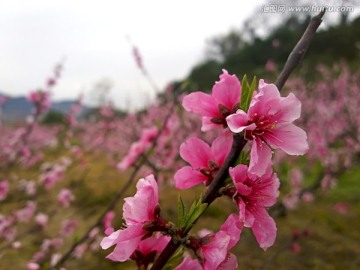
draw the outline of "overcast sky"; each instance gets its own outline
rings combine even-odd
[[[95,83],[104,78],[110,78],[114,83],[111,95],[117,106],[124,108],[128,106],[139,106],[152,96],[152,90],[135,65],[129,43],[125,36],[130,36],[133,43],[137,45],[144,59],[144,63],[156,83],[161,89],[171,80],[185,78],[191,67],[203,58],[206,40],[216,35],[225,33],[232,28],[240,28],[243,21],[260,8],[263,1],[224,0],[220,1],[207,0],[184,0],[180,1],[160,0],[130,0],[126,1],[116,0],[59,0],[0,0],[0,90],[13,96],[24,95],[30,90],[43,85],[56,62],[66,56],[65,68],[61,78],[53,93],[54,100],[76,98],[82,91],[86,97]]]

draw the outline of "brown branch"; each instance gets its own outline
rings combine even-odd
[[[295,68],[299,65],[305,54],[316,32],[322,21],[322,18],[325,13],[325,9],[322,12],[312,18],[309,24],[301,38],[290,54],[287,60],[283,69],[280,74],[275,83],[279,90],[283,87],[286,81]]]
[[[315,33],[321,22],[321,19],[324,14],[324,11],[312,18],[308,26],[303,35],[291,53],[281,73],[275,83],[279,90],[281,90],[289,76],[295,68],[297,66],[307,50]],[[218,191],[223,186],[225,181],[228,176],[228,169],[235,163],[237,158],[247,142],[241,134],[234,134],[232,148],[224,163],[215,177],[201,201],[209,205],[219,196]],[[162,269],[181,244],[172,240],[171,240],[154,263],[151,270],[158,270]],[[184,234],[186,235],[191,228]]]

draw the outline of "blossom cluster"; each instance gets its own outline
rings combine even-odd
[[[273,84],[267,84],[261,79],[256,90],[252,94],[248,108],[241,107],[242,91],[246,91],[237,77],[224,70],[220,77],[220,81],[216,82],[210,94],[195,92],[184,97],[182,104],[186,110],[202,116],[202,131],[208,131],[215,128],[222,128],[211,144],[194,137],[186,140],[180,147],[180,156],[190,165],[181,168],[174,174],[175,188],[186,189],[202,183],[207,187],[212,183],[223,166],[232,148],[233,140],[238,140],[239,136],[232,135],[239,132],[241,140],[251,143],[251,149],[248,158],[243,158],[226,168],[230,177],[230,181],[226,181],[218,191],[219,195],[229,196],[237,206],[239,213],[230,215],[217,233],[211,233],[200,237],[185,235],[186,227],[178,228],[172,223],[162,218],[159,211],[157,183],[152,175],[138,182],[136,196],[125,199],[124,210],[125,228],[113,232],[102,240],[101,246],[105,249],[115,245],[115,249],[107,258],[116,261],[135,260],[139,266],[147,267],[165,247],[164,243],[175,239],[194,252],[196,259],[185,257],[183,261],[176,269],[234,269],[238,266],[236,258],[230,251],[239,241],[243,227],[251,228],[260,247],[265,250],[274,244],[276,236],[276,224],[266,209],[275,203],[279,194],[279,180],[272,168],[272,157],[273,149],[280,149],[290,155],[304,155],[308,149],[306,133],[292,122],[300,117],[301,104],[294,94],[290,94],[286,97],[281,97],[278,88]],[[141,247],[145,241],[153,241],[153,248],[144,252]],[[135,149],[130,156],[134,156],[129,164],[134,162],[142,151]]]

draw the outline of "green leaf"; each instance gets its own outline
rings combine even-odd
[[[163,270],[171,270],[173,269],[180,264],[183,258],[183,256],[185,249],[182,245],[172,256],[168,261],[164,267],[163,266]]]
[[[240,153],[237,159],[236,164],[243,164],[248,165],[249,163],[250,151],[244,151]]]
[[[241,83],[242,87],[242,90],[240,104],[240,109],[246,112],[248,111],[253,95],[254,91],[257,87],[257,82],[256,77],[255,75],[250,85],[246,75],[246,73],[243,78]]]
[[[186,209],[182,199],[180,195],[178,197],[178,226],[181,227],[185,226],[184,222],[185,212]]]
[[[191,206],[184,219],[184,222],[183,227],[185,231],[187,231],[191,228],[193,224],[200,216],[205,210],[207,208],[207,204],[205,203],[201,203],[201,197],[197,200],[195,200],[195,201]]]

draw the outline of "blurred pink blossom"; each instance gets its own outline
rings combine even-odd
[[[75,197],[72,192],[68,189],[64,189],[66,188],[62,189],[61,189],[57,197],[58,198],[58,202],[64,207],[68,207],[73,200],[75,200]]]
[[[0,201],[1,201],[5,200],[8,194],[9,190],[9,184],[7,180],[3,180],[1,181],[0,182]]]
[[[36,223],[43,227],[45,227],[47,225],[49,217],[46,214],[42,213],[38,213],[35,217],[35,219]]]

